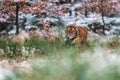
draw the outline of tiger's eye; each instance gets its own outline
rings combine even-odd
[[[67,29],[70,30],[70,28]]]

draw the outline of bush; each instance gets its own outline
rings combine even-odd
[[[95,70],[95,65],[86,60],[79,59],[81,61],[77,61],[78,59],[78,55],[77,57],[71,57],[73,58],[67,57],[60,59],[54,58],[56,59],[54,60],[55,59],[48,59],[50,60],[43,63],[40,63],[40,61],[36,62],[33,62],[33,64],[31,72],[27,74],[23,75],[22,73],[25,73],[23,72],[21,73],[20,71],[16,70],[15,73],[16,77],[15,78],[23,80],[62,80],[60,79],[65,80],[119,80],[120,78],[120,70],[119,65],[113,64],[105,65],[107,66],[99,69],[96,68]],[[8,80],[12,80],[14,79],[10,79]],[[57,59],[57,62],[56,60]]]
[[[115,37],[117,38],[114,38],[106,43],[103,44],[106,45],[108,48],[115,49],[119,48],[120,45],[119,38]]]
[[[5,50],[5,54],[9,57],[11,57],[22,56],[21,51],[22,46],[21,45],[20,43],[16,42],[9,41],[7,44],[7,48]]]
[[[29,39],[31,40],[26,40],[26,42],[24,44],[25,47],[34,48],[37,50],[37,54],[51,55],[52,54],[58,51],[68,47],[68,45],[65,45],[65,43],[61,41],[59,40],[61,39],[58,39],[54,41],[50,41],[43,39],[40,38],[35,36],[33,36]]]
[[[3,56],[4,54],[4,56],[12,58],[13,57],[21,55],[20,51],[22,47],[20,43],[14,42],[13,42],[10,40],[6,38],[7,39],[0,39],[0,46],[1,44],[0,49],[2,49],[4,52]]]

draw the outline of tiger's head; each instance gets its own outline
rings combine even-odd
[[[76,38],[77,33],[75,25],[71,24],[66,26],[66,32],[65,30],[66,34],[66,38],[71,39],[71,40],[75,38]]]

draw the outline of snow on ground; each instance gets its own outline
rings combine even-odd
[[[77,16],[79,17],[71,16],[67,16],[67,14],[64,18],[64,16],[61,18],[67,22],[67,24],[72,23],[74,23],[78,25],[85,25],[86,26],[91,23],[96,22],[101,22],[99,23],[104,24],[102,22],[102,18],[100,14],[92,13],[94,14],[89,14],[87,18],[84,16],[80,14],[80,15]],[[120,18],[115,18],[117,17],[113,18],[104,17],[105,23],[107,24],[111,22],[111,21],[115,21],[115,23],[119,23],[120,19]]]

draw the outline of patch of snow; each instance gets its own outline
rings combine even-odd
[[[10,35],[15,35],[16,31],[15,29],[12,30],[7,33]]]
[[[115,18],[115,23],[120,23],[120,18]]]
[[[26,25],[25,29],[28,30],[31,28],[36,28],[36,26],[30,25]]]
[[[59,20],[55,18],[50,18],[48,17],[42,20],[45,20],[42,22],[50,22],[48,21],[55,22]]]
[[[73,6],[76,8],[78,8],[82,7],[82,3],[77,3]]]
[[[0,18],[0,22],[5,22],[8,21],[4,18]]]
[[[97,18],[101,17],[101,15],[96,13],[90,13],[88,16],[88,18]]]

